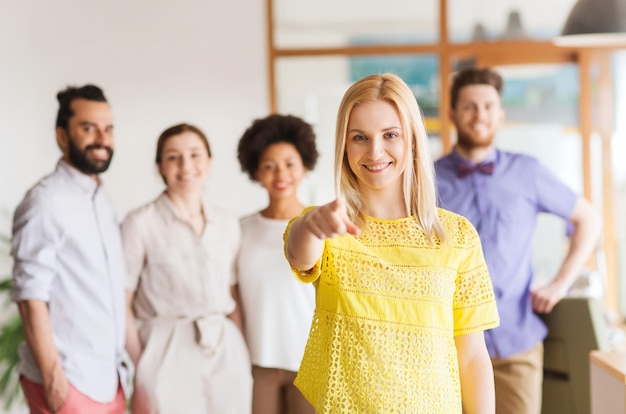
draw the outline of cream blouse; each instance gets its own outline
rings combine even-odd
[[[229,314],[235,309],[235,303],[230,293],[230,287],[237,282],[235,267],[240,241],[240,227],[236,217],[208,205],[203,205],[207,224],[202,236],[198,236],[187,223],[181,219],[167,196],[163,193],[157,200],[130,213],[122,225],[127,274],[126,289],[137,293],[134,304],[137,319],[144,320],[159,317],[193,317],[212,314]]]

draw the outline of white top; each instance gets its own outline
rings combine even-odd
[[[252,362],[256,366],[297,371],[304,351],[315,306],[315,291],[313,285],[301,283],[294,278],[284,254],[283,236],[288,220],[278,220],[265,218],[258,212],[241,219],[242,241],[238,262],[239,274],[239,287],[245,318],[245,331]]]
[[[13,223],[12,254],[14,259],[12,300],[16,302],[31,299],[41,300],[48,303],[54,343],[59,353],[64,372],[69,382],[82,393],[99,402],[110,402],[118,391],[118,381],[126,386],[126,371],[121,364],[125,337],[125,297],[123,283],[125,275],[119,226],[112,207],[101,185],[61,160],[54,173],[44,178],[30,190],[16,210]],[[41,373],[28,346],[25,342],[20,349],[20,373],[32,381],[42,383]]]
[[[122,225],[125,258],[128,271],[126,288],[135,292],[133,307],[139,320],[139,335],[144,349],[136,368],[136,385],[145,389],[153,413],[190,413],[249,414],[251,409],[252,383],[249,357],[243,335],[227,315],[233,312],[236,305],[229,288],[237,282],[235,268],[240,239],[240,231],[238,217],[203,203],[206,225],[200,236],[180,216],[167,195],[162,194],[156,200],[130,212]]]

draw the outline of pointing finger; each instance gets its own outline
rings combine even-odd
[[[361,233],[360,229],[358,226],[348,219],[347,218],[344,222],[346,229],[347,233],[357,236]]]

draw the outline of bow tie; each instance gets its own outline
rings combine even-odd
[[[474,165],[462,164],[457,165],[457,175],[459,178],[463,178],[475,172],[478,172],[489,175],[492,175],[494,170],[494,161]]]

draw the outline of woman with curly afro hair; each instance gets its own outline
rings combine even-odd
[[[270,203],[264,209],[241,219],[242,241],[238,262],[239,285],[244,317],[244,329],[251,357],[254,384],[253,391],[253,414],[314,414],[313,409],[293,384],[304,351],[314,307],[314,291],[312,287],[298,282],[293,278],[283,251],[283,233],[289,220],[299,215],[305,207],[298,199],[298,187],[308,171],[314,169],[318,156],[313,127],[296,116],[273,114],[264,118],[255,120],[239,140],[238,157],[242,171],[248,174],[249,178],[266,189]]]

